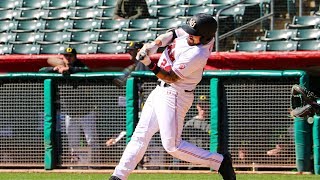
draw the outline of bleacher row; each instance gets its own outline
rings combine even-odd
[[[315,15],[313,16],[294,16],[292,23],[286,24],[286,27],[283,29],[271,30],[267,30],[263,37],[257,37],[257,41],[236,42],[234,47],[234,51],[246,51],[250,52],[265,51],[293,51],[316,50],[320,50],[320,15]]]
[[[217,0],[146,0],[151,17],[147,19],[123,20],[116,20],[112,19],[117,0],[20,0],[4,0],[0,2],[0,54],[53,54],[60,53],[65,46],[71,46],[77,48],[79,53],[124,53],[126,45],[131,41],[150,41],[160,34],[171,28],[178,27],[186,21],[188,17],[198,13],[203,12],[215,15],[219,9],[228,5],[240,1],[238,0],[229,0],[225,1]],[[246,7],[255,6],[263,7],[270,0],[248,0],[246,3],[235,7],[222,13],[223,17],[234,17],[243,15]],[[56,48],[51,51],[50,48]]]

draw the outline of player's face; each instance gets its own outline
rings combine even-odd
[[[190,33],[187,39],[187,42],[189,46],[192,46],[200,44],[200,40],[201,36],[198,36],[190,35]]]

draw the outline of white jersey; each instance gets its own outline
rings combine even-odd
[[[202,79],[203,70],[212,51],[213,45],[214,40],[205,45],[189,46],[187,42],[188,34],[181,29],[175,30],[177,37],[173,42],[168,45],[162,54],[158,62],[158,66],[167,71],[173,70],[177,76],[178,76],[182,79],[170,84],[173,87],[186,90],[194,90],[196,86]]]

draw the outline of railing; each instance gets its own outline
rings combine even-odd
[[[275,1],[271,0],[270,7],[270,13],[267,14],[259,18],[237,28],[226,33],[222,35],[219,34],[219,28],[217,32],[216,31],[215,42],[215,51],[218,52],[219,50],[219,41],[228,37],[249,27],[254,25],[265,20],[269,18],[271,19],[270,25],[270,29],[273,29],[274,21],[273,14],[274,16],[274,2]],[[219,26],[219,22],[220,14],[224,11],[240,4],[244,3],[247,0],[243,0],[228,6],[227,6],[219,10],[216,15],[216,19],[218,23],[218,28]]]

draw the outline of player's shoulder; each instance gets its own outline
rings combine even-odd
[[[179,29],[175,29],[175,32],[178,38],[179,37],[188,36],[188,32],[187,34],[182,28],[177,28]]]

